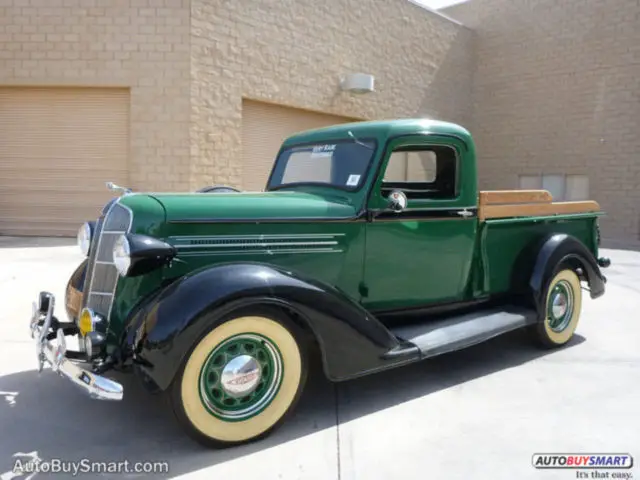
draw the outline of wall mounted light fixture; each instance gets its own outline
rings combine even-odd
[[[375,79],[373,75],[361,73],[354,73],[342,77],[340,81],[340,88],[344,91],[356,94],[362,94],[374,92],[374,85]]]

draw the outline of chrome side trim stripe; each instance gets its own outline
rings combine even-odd
[[[307,234],[267,234],[245,235],[214,235],[182,237],[168,237],[169,242],[184,256],[190,253],[201,254],[205,252],[213,252],[224,255],[235,254],[256,254],[262,252],[270,255],[276,252],[288,253],[333,252],[343,250],[337,249],[340,243],[340,237],[345,237],[345,233],[311,233]]]
[[[344,233],[312,233],[308,234],[261,234],[239,235],[212,235],[190,236],[172,236],[168,237],[168,241],[185,241],[220,240],[247,240],[254,239],[267,240],[290,239],[299,239],[308,238],[315,239],[332,238],[345,236]]]
[[[211,243],[187,245],[173,245],[178,249],[188,249],[211,248],[231,248],[254,247],[261,247],[266,248],[266,247],[289,246],[325,246],[338,245],[337,241],[314,241],[309,242],[267,242],[245,243]]]
[[[209,252],[186,252],[179,255],[182,257],[188,257],[192,256],[196,257],[209,256],[242,255],[272,255],[295,254],[318,253],[340,253],[344,251],[341,249],[318,248],[314,249],[286,249],[266,250],[262,249],[248,250]]]

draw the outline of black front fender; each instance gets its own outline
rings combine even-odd
[[[218,324],[233,310],[253,304],[276,304],[295,312],[317,339],[322,355],[325,372],[331,380],[340,380],[357,376],[408,360],[403,356],[382,356],[400,345],[398,341],[380,322],[357,303],[335,288],[279,268],[267,265],[246,263],[222,265],[194,272],[176,281],[145,302],[129,323],[124,346],[131,350],[140,369],[163,390],[169,386],[187,354],[203,334]]]
[[[582,270],[589,285],[591,298],[597,298],[603,295],[605,290],[605,279],[601,272],[596,259],[583,243],[574,237],[566,234],[553,234],[543,240],[537,254],[529,284],[536,307],[539,313],[543,316],[545,300],[544,296],[546,287],[558,266],[562,264],[567,264]]]

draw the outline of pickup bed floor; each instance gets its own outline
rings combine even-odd
[[[420,349],[423,358],[431,357],[471,346],[507,332],[535,323],[537,319],[536,311],[513,307],[506,307],[495,309],[478,311],[440,320],[431,320],[427,322],[401,326],[390,329],[399,338],[412,343]]]

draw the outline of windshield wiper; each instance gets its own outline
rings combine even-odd
[[[349,130],[347,133],[354,141],[355,143],[368,149],[373,150],[373,147],[362,142],[357,139],[353,133]]]
[[[291,183],[288,183],[276,185],[267,189],[266,191],[273,191],[291,187],[309,186],[328,187],[337,188],[332,183],[324,182],[295,182]]]

